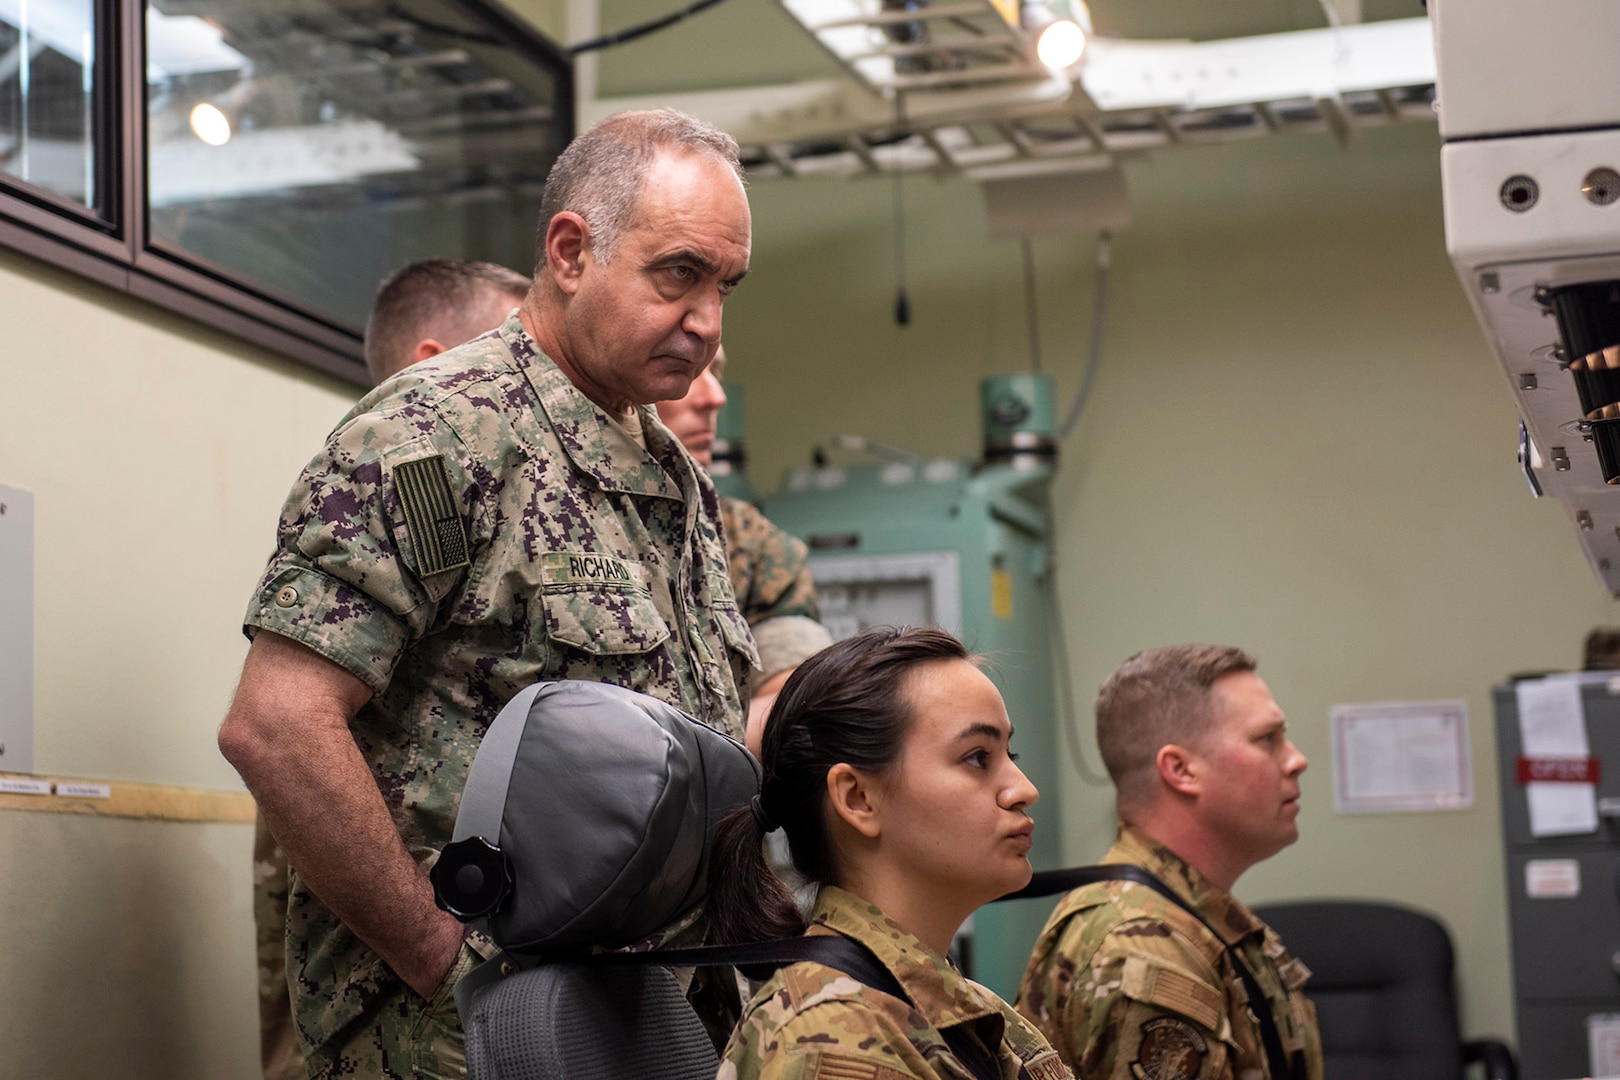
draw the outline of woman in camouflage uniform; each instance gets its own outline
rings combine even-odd
[[[954,931],[975,908],[1029,882],[1032,823],[1024,810],[1039,797],[1008,750],[1012,730],[1000,695],[956,639],[937,630],[878,628],[835,644],[803,663],[787,681],[767,720],[762,749],[764,776],[759,797],[723,821],[716,838],[708,907],[717,941],[736,942],[807,935],[842,935],[865,947],[896,981],[909,1002],[820,963],[802,962],[782,969],[753,998],[726,1051],[719,1080],[889,1080],[917,1078],[1061,1080],[1072,1075],[1037,1032],[996,995],[960,975],[945,956]],[[763,862],[760,839],[780,825],[786,832],[796,869],[821,887],[808,931],[791,895]]]

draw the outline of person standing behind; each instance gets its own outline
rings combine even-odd
[[[537,274],[520,310],[488,334],[382,383],[351,411],[297,481],[282,512],[277,546],[244,619],[252,644],[219,739],[293,866],[288,918],[289,984],[311,1075],[463,1076],[466,1054],[451,990],[493,946],[435,905],[426,872],[448,840],[465,777],[485,728],[516,691],[543,679],[592,678],[649,693],[738,738],[744,730],[739,687],[758,658],[729,586],[714,487],[658,423],[648,403],[682,396],[719,346],[723,302],[748,269],[751,222],[734,139],[671,109],[611,116],[574,141],[553,166],[542,202]]]
[[[748,748],[759,755],[762,726],[779,689],[797,664],[831,643],[831,636],[819,620],[820,614],[803,542],[775,526],[757,508],[742,499],[720,495],[731,581],[738,601],[754,635],[762,663],[749,688]],[[656,403],[659,417],[705,470],[711,467],[717,414],[727,400],[722,384],[726,356],[722,345],[709,369],[696,379],[683,399]]]
[[[379,288],[365,332],[364,351],[367,368],[375,385],[407,367],[499,327],[513,309],[522,304],[532,280],[509,268],[490,262],[433,257],[409,264],[386,279]]]
[[[442,258],[416,261],[394,273],[380,285],[366,329],[364,355],[374,385],[407,367],[496,328],[523,302],[532,280],[515,271],[490,262]],[[287,903],[289,883],[286,859],[260,813],[256,820],[254,854],[254,913],[258,956],[261,1062],[265,1080],[295,1080],[307,1074],[291,1011],[285,964]]]
[[[1308,762],[1287,736],[1285,720],[1249,654],[1230,646],[1186,645],[1147,650],[1126,660],[1101,686],[1096,706],[1097,736],[1103,759],[1116,788],[1119,833],[1103,864],[1128,864],[1154,876],[1198,913],[1192,914],[1143,883],[1110,880],[1074,889],[1059,902],[1036,944],[1018,993],[1017,1008],[1036,1025],[1080,1077],[1129,1080],[1322,1080],[1322,1058],[1314,1008],[1301,991],[1308,973],[1256,915],[1230,894],[1239,875],[1298,839],[1299,779]],[[1249,970],[1265,1000],[1251,1003],[1234,958]],[[1271,1043],[1260,1016],[1273,1019],[1277,1045]]]

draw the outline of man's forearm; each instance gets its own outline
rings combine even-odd
[[[434,905],[430,884],[405,848],[374,779],[350,733],[347,723],[369,695],[359,681],[303,647],[262,632],[252,648],[234,703],[220,734],[221,749],[242,776],[292,866],[321,901],[418,993],[429,997],[455,959],[463,933],[463,925]]]

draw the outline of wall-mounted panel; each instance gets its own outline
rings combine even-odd
[[[33,748],[33,495],[27,492],[0,485],[0,772],[27,772],[32,770]]]

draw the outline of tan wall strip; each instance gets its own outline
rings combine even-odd
[[[0,781],[40,782],[51,785],[51,794],[26,794],[0,790],[0,811],[12,810],[84,814],[161,820],[252,824],[255,819],[256,805],[248,793],[154,784],[35,775],[0,773]],[[106,788],[107,797],[78,797],[56,793],[60,785],[84,785],[91,789]]]

